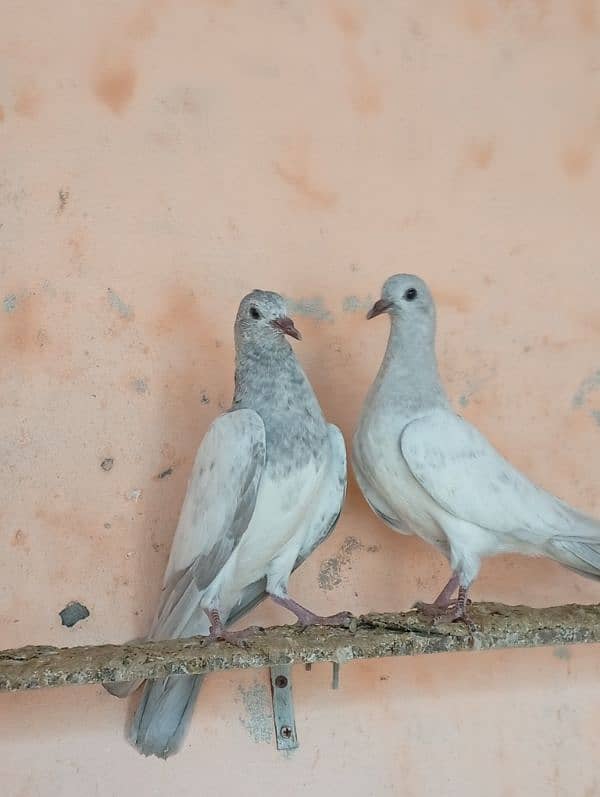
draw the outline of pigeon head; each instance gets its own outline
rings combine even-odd
[[[288,335],[298,340],[302,339],[300,333],[296,328],[292,320],[288,317],[286,303],[282,296],[274,292],[260,290],[256,289],[243,298],[239,307],[235,323],[236,337],[249,341],[268,341],[278,338],[282,335]]]
[[[407,274],[396,274],[387,279],[383,286],[381,293],[381,298],[377,300],[366,316],[370,319],[387,312],[392,318],[396,317],[407,323],[418,320],[421,324],[428,319],[435,320],[435,308],[432,296],[425,282],[416,276]]]

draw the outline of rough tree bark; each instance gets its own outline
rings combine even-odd
[[[472,650],[481,650],[600,642],[600,605],[569,605],[539,609],[482,602],[471,607],[471,615],[476,627],[471,632],[464,624],[436,625],[416,612],[363,615],[353,621],[350,628],[311,627],[303,630],[293,626],[270,627],[253,637],[246,648],[238,648],[224,642],[213,642],[200,637],[182,640],[63,648],[32,646],[0,652],[0,691],[6,691],[75,684],[128,681],[140,678],[155,678],[175,674],[195,674],[234,669],[256,668],[298,662],[311,663],[324,661],[345,662],[360,659]]]

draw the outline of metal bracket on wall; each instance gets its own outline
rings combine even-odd
[[[293,699],[291,673],[291,665],[270,667],[270,677],[272,693],[274,722],[276,734],[277,750],[289,750],[298,748],[298,744],[295,721]]]

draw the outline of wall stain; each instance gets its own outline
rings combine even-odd
[[[352,536],[348,536],[340,546],[336,554],[322,562],[319,570],[318,581],[320,589],[327,591],[333,590],[341,584],[343,580],[343,571],[345,568],[352,569],[352,560],[358,551],[366,551],[370,553],[378,551],[380,546],[376,545],[366,546],[358,539]]]
[[[16,294],[8,294],[3,300],[3,308],[5,312],[10,313],[16,309],[18,300]]]
[[[442,306],[447,306],[460,313],[467,313],[471,306],[471,301],[466,295],[453,293],[434,289],[434,292],[437,303]]]
[[[374,114],[380,111],[382,107],[382,100],[380,84],[371,74],[358,50],[360,37],[364,27],[364,18],[360,19],[358,11],[335,1],[331,6],[331,12],[334,23],[343,36],[343,55],[349,75],[349,90],[351,102],[356,112],[362,115]]]
[[[149,388],[147,381],[143,378],[139,377],[132,380],[132,385],[135,392],[142,395],[150,393]]]
[[[241,698],[245,712],[245,716],[240,718],[241,723],[248,732],[251,739],[256,743],[271,743],[274,734],[272,704],[270,693],[265,684],[256,679],[248,686],[238,685],[238,692]]]
[[[1,338],[5,346],[22,355],[36,353],[44,349],[48,342],[48,336],[45,330],[41,328],[38,322],[40,299],[33,291],[23,294],[10,294],[4,298],[2,305],[5,314],[2,319],[2,324],[0,328],[3,332]]]
[[[574,410],[581,409],[588,404],[588,399],[591,393],[600,388],[600,368],[583,380],[572,398],[571,405]],[[587,407],[588,414],[594,421],[600,427],[600,409],[592,407]]]
[[[334,22],[342,34],[351,38],[356,38],[362,31],[364,24],[359,15],[358,11],[340,3],[335,2],[331,4],[331,12]]]
[[[156,32],[157,24],[153,9],[150,5],[142,5],[131,17],[126,26],[127,34],[133,39],[139,41],[143,41],[148,39]]]
[[[561,153],[561,162],[564,170],[569,177],[574,178],[579,178],[589,171],[593,158],[593,146],[588,142],[564,146]]]
[[[494,158],[495,146],[493,139],[479,139],[471,142],[468,147],[467,152],[467,161],[476,168],[483,170],[488,168]]]
[[[129,58],[124,57],[98,67],[92,81],[92,85],[94,93],[100,102],[110,109],[116,115],[122,114],[133,98],[137,80],[135,69]]]
[[[349,313],[364,312],[366,313],[372,307],[374,300],[370,294],[365,298],[361,298],[355,295],[351,295],[344,298],[342,306],[343,311]]]
[[[23,118],[34,119],[37,115],[41,102],[42,96],[39,90],[32,84],[31,84],[20,89],[17,94],[13,108],[16,113]]]
[[[333,314],[325,305],[322,298],[318,297],[304,298],[295,299],[289,297],[285,297],[288,310],[291,315],[297,315],[311,318],[320,321],[333,321]]]
[[[600,368],[592,374],[584,379],[575,393],[571,402],[574,409],[582,408],[587,400],[589,393],[599,388],[600,388]]]
[[[287,185],[291,187],[307,206],[316,209],[331,209],[337,202],[337,193],[320,185],[313,175],[310,162],[310,142],[306,137],[293,143],[286,156],[274,163],[274,171]]]
[[[120,317],[127,320],[132,320],[134,317],[134,312],[132,307],[124,302],[112,288],[107,288],[107,298],[110,305],[114,310],[116,310]]]
[[[466,385],[464,390],[459,399],[459,403],[462,408],[469,406],[471,400],[495,375],[495,367],[488,374],[484,375],[467,376],[465,379]]]
[[[596,0],[576,0],[574,9],[577,21],[580,28],[584,33],[595,33],[598,28],[598,18]]]
[[[479,0],[462,0],[460,7],[460,11],[461,21],[466,29],[473,34],[478,35],[486,31],[490,24],[490,13],[489,6]]]

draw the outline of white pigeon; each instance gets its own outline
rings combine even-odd
[[[466,619],[467,591],[477,576],[483,557],[510,552],[551,558],[583,575],[600,579],[600,524],[534,484],[503,458],[477,429],[453,411],[439,378],[435,352],[435,305],[427,285],[417,276],[401,274],[388,278],[367,319],[387,312],[392,326],[383,362],[366,398],[353,443],[353,466],[359,486],[372,509],[394,530],[407,534],[413,533],[434,546],[449,560],[453,575],[433,604],[416,604],[438,620]],[[458,587],[458,598],[451,599]]]
[[[266,594],[295,614],[301,624],[345,624],[350,615],[345,612],[329,617],[319,617],[290,598],[287,591],[290,574],[333,530],[342,508],[346,489],[346,453],[342,434],[336,426],[327,423],[310,384],[285,336],[301,337],[287,313],[284,299],[275,293],[256,290],[242,299],[235,322],[236,365],[234,398],[231,409],[213,422],[198,450],[164,576],[163,598],[148,639],[162,639],[207,635],[240,644],[252,629],[232,633],[224,627],[254,607]],[[165,758],[178,750],[188,724],[203,676],[176,676],[147,682],[128,737],[141,753]],[[109,692],[121,698],[138,687],[139,683],[105,685]]]

